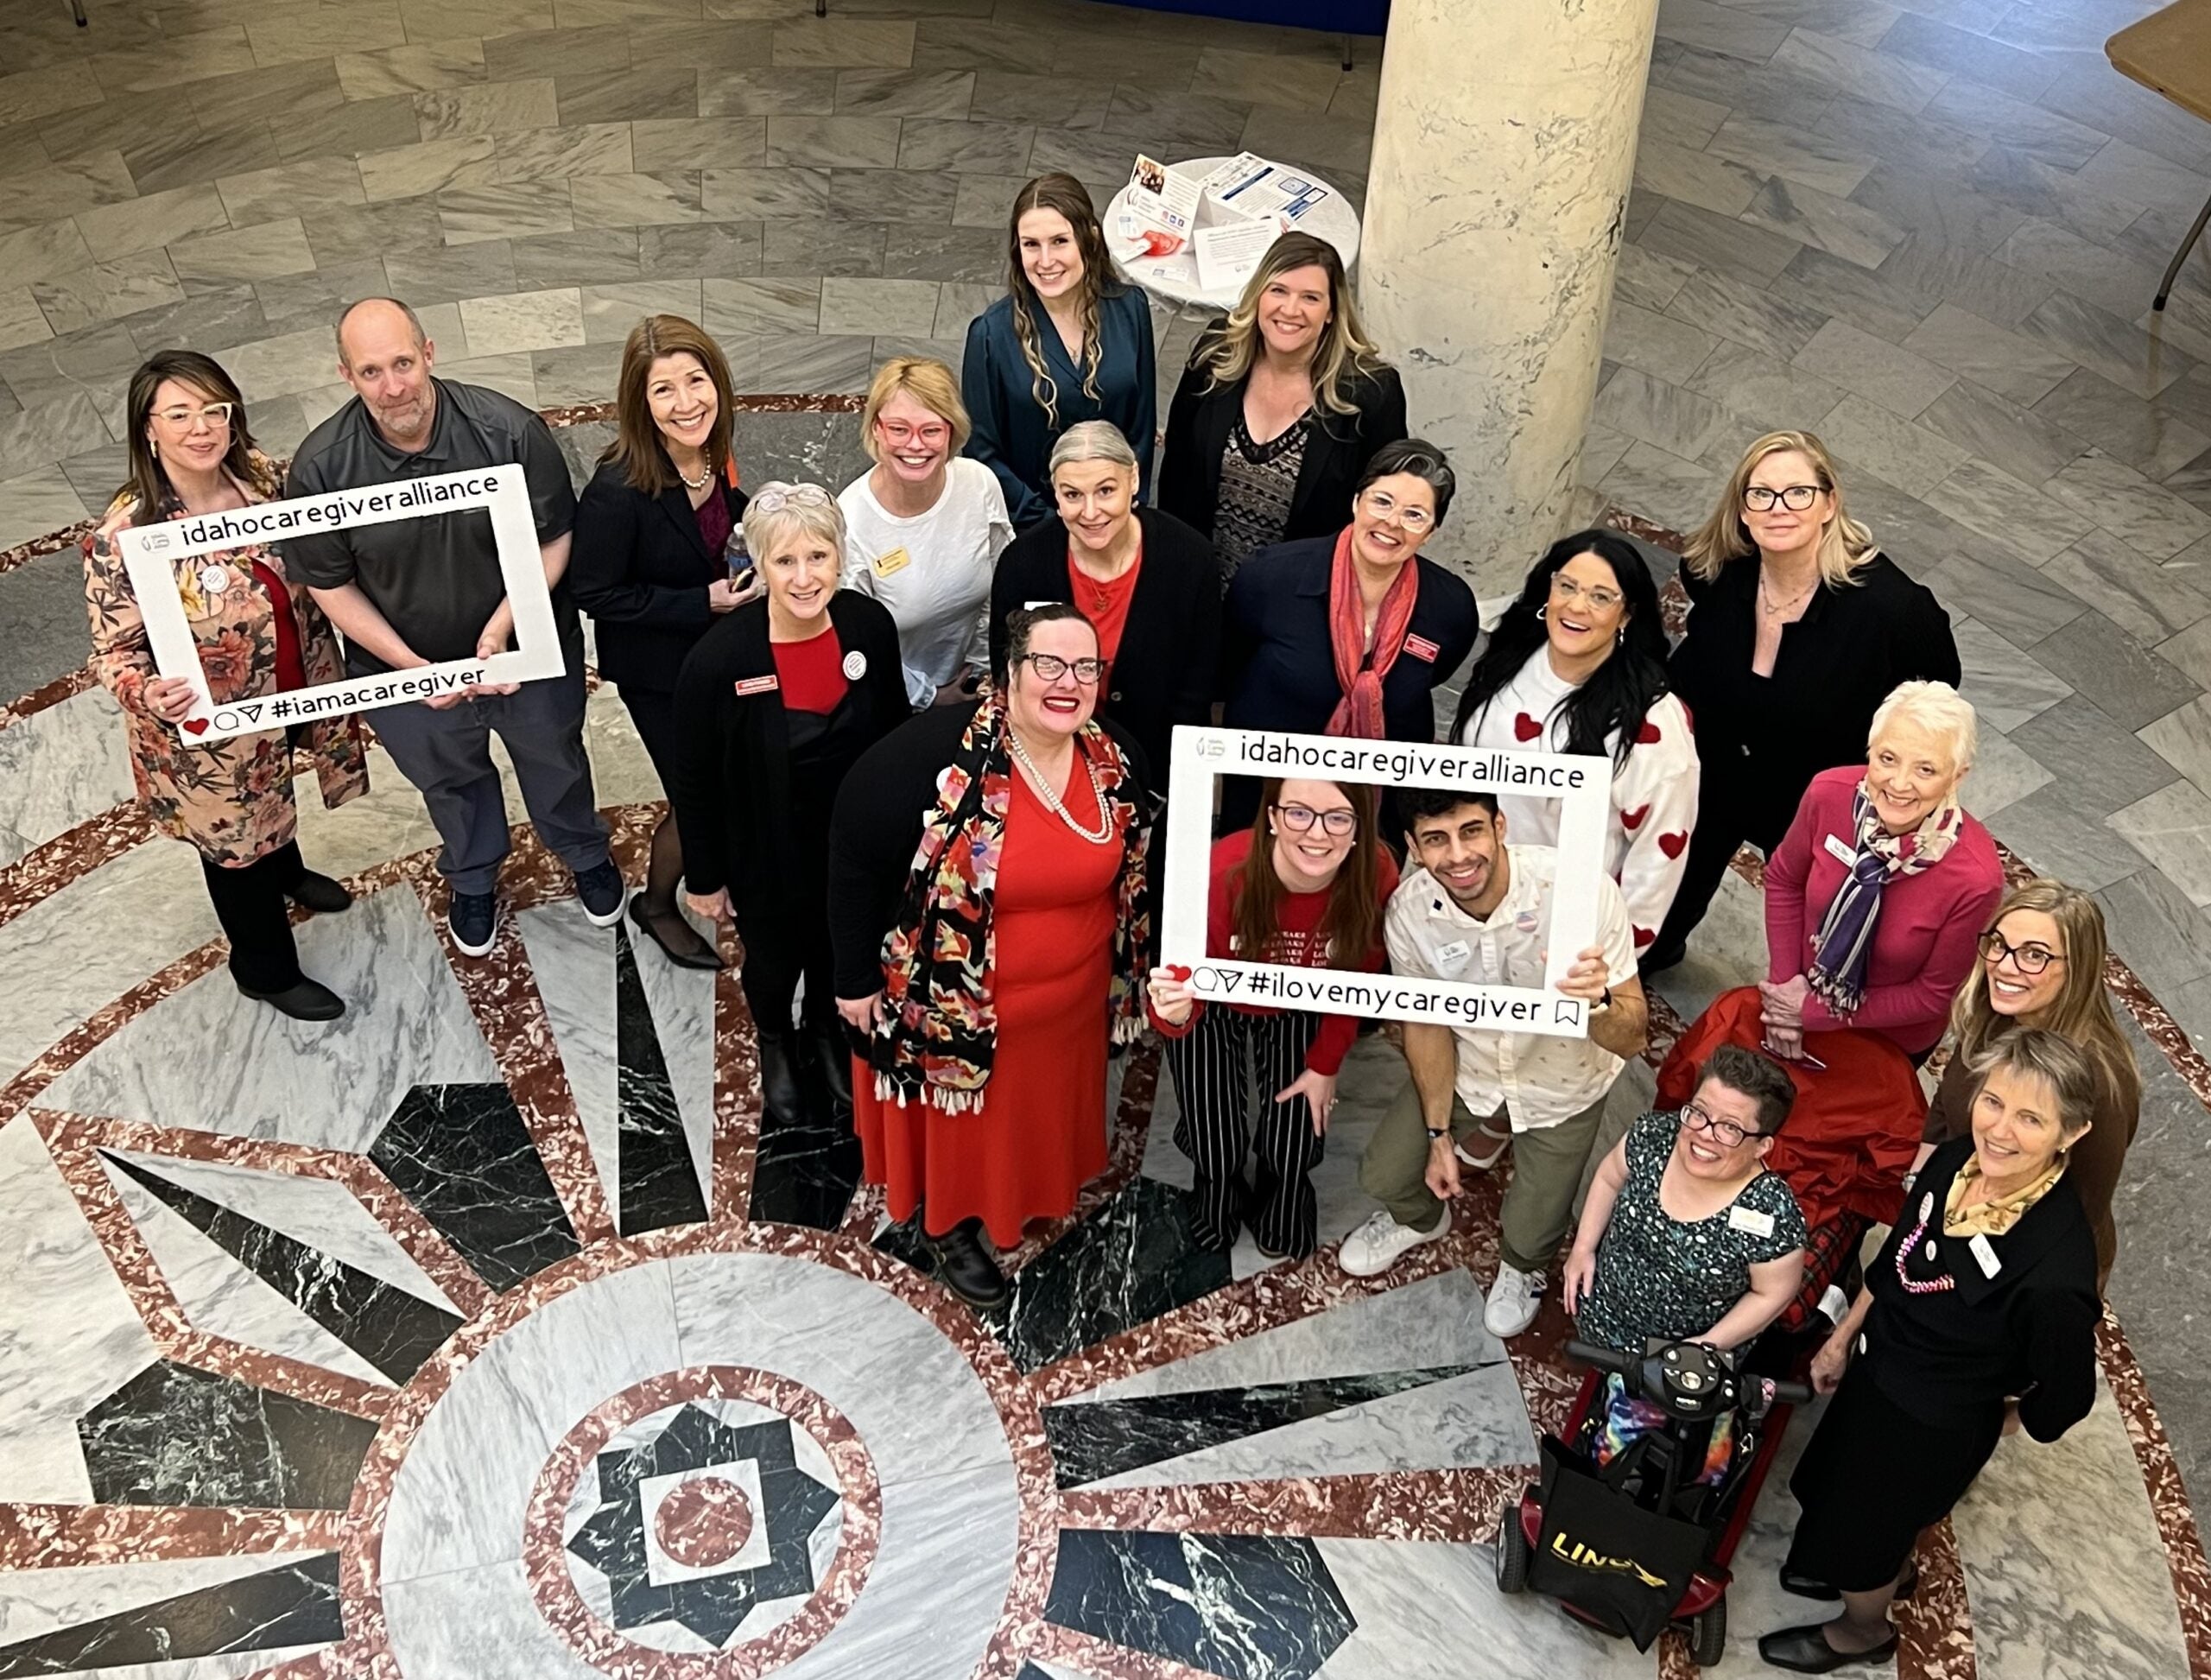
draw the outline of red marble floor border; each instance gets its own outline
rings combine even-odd
[[[2139,1467],[2170,1572],[2176,1603],[2192,1676],[2197,1680],[2211,1680],[2211,1565],[2208,1565],[2201,1528],[2190,1504],[2163,1427],[2151,1400],[2144,1375],[2115,1316],[2107,1310],[2097,1329],[2102,1366]]]
[[[718,942],[727,966],[713,977],[713,1024],[715,1043],[711,1162],[711,1217],[718,1223],[741,1225],[749,1221],[762,1107],[757,1038],[739,978],[741,948],[725,929]],[[864,1240],[870,1233],[851,1233]]]
[[[0,704],[0,731],[95,686],[96,679],[89,666],[82,666],[6,704]],[[0,574],[8,568],[4,555],[0,555]]]
[[[1485,1541],[1493,1537],[1499,1512],[1541,1474],[1531,1465],[1294,1477],[1247,1481],[1103,1489],[1063,1488],[1059,1493],[1062,1528],[1451,1542]]]
[[[342,1538],[342,1513],[322,1510],[107,1505],[0,1504],[0,1572],[222,1556],[336,1550]]]
[[[1098,1680],[1220,1680],[1213,1671],[1196,1669],[1161,1656],[1118,1645],[1052,1623],[1045,1623],[1040,1629],[1030,1654],[1044,1661],[1066,1664]]]
[[[1951,1521],[1947,1517],[1921,1534],[1916,1553],[1921,1583],[1911,1599],[1899,1601],[1891,1609],[1898,1639],[1895,1665],[1899,1680],[1977,1680],[1977,1660],[1972,1615],[1967,1585]]]
[[[850,1420],[813,1389],[785,1375],[751,1367],[712,1365],[663,1373],[611,1397],[578,1422],[550,1455],[529,1498],[522,1553],[532,1594],[546,1622],[581,1659],[618,1680],[753,1680],[795,1661],[841,1623],[864,1588],[879,1548],[883,1517],[881,1485],[871,1458]],[[598,1618],[585,1602],[572,1573],[561,1532],[576,1486],[614,1435],[634,1422],[692,1399],[740,1399],[775,1411],[807,1431],[835,1468],[843,1509],[838,1548],[829,1569],[797,1613],[757,1636],[709,1653],[677,1653],[635,1643]]]
[[[30,848],[0,871],[0,928],[71,884],[151,839],[159,832],[144,810],[135,803],[116,807]]]

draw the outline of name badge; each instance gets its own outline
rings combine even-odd
[[[1856,853],[1854,849],[1837,836],[1831,834],[1825,836],[1823,842],[1826,850],[1847,868],[1854,867]]]
[[[1422,637],[1410,634],[1405,637],[1403,646],[1405,652],[1427,662],[1434,663],[1439,656],[1440,650],[1438,644]]]
[[[1731,1207],[1728,1220],[1729,1228],[1762,1238],[1771,1238],[1775,1229],[1775,1220],[1771,1214],[1738,1205]]]
[[[737,681],[732,687],[737,696],[743,697],[774,692],[779,688],[779,677],[774,674]]]
[[[905,548],[900,547],[889,551],[874,561],[871,570],[877,579],[887,579],[905,569],[910,564],[910,557]]]
[[[1993,1279],[2000,1271],[2001,1263],[1987,1237],[1983,1233],[1976,1233],[1968,1240],[1967,1248],[1986,1277]]]
[[[1471,950],[1469,942],[1459,939],[1439,948],[1435,956],[1439,963],[1455,968],[1462,966],[1470,959]]]

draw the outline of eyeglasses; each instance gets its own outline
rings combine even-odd
[[[1370,490],[1361,500],[1370,514],[1378,519],[1389,519],[1394,515],[1397,523],[1408,531],[1419,532],[1428,529],[1434,523],[1434,515],[1429,510],[1414,505],[1399,504],[1394,497],[1380,490]]]
[[[1736,1123],[1715,1117],[1692,1100],[1684,1105],[1679,1113],[1682,1122],[1694,1131],[1708,1134],[1724,1147],[1732,1148],[1740,1145],[1745,1139],[1766,1135],[1762,1132],[1747,1130]]]
[[[1048,683],[1057,681],[1072,671],[1077,682],[1083,687],[1093,687],[1100,682],[1107,669],[1108,661],[1097,657],[1085,657],[1070,661],[1055,655],[1046,653],[1031,653],[1023,656],[1020,662],[1029,664],[1038,678]]]
[[[1346,838],[1356,834],[1358,824],[1357,815],[1353,809],[1340,808],[1321,812],[1302,805],[1277,803],[1270,808],[1285,828],[1294,833],[1303,834],[1310,831],[1317,821],[1325,834],[1333,838]]]
[[[2011,945],[1996,929],[1991,928],[1980,937],[1980,948],[1982,958],[1992,966],[2000,966],[2008,956],[2021,974],[2039,975],[2053,962],[2064,960],[2062,954],[2035,941],[2018,946]]]
[[[170,427],[181,429],[187,428],[196,420],[204,420],[212,427],[226,426],[238,405],[231,402],[217,402],[196,408],[177,405],[155,411],[155,417]]]
[[[949,441],[951,428],[944,422],[927,422],[915,426],[904,422],[887,420],[878,417],[877,423],[886,439],[894,445],[904,445],[915,441],[930,447],[941,446]]]
[[[1791,511],[1802,511],[1809,509],[1824,487],[1817,485],[1797,485],[1778,489],[1754,485],[1745,488],[1742,499],[1745,509],[1752,511],[1771,511],[1777,504]]]
[[[1617,591],[1601,586],[1585,589],[1561,572],[1553,574],[1550,584],[1550,593],[1564,604],[1585,599],[1593,611],[1607,612],[1622,605],[1623,596]]]
[[[773,513],[793,503],[814,505],[833,505],[834,498],[826,489],[813,484],[770,481],[762,486],[750,500],[749,506],[763,513]]]

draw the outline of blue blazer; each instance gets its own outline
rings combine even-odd
[[[1226,726],[1291,732],[1321,733],[1343,694],[1335,675],[1329,630],[1329,594],[1335,536],[1275,544],[1253,554],[1236,573],[1227,595],[1223,623],[1222,664]],[[1479,632],[1477,605],[1469,586],[1454,574],[1416,555],[1418,589],[1405,647],[1383,681],[1386,736],[1391,739],[1429,743],[1436,738],[1433,692],[1450,679],[1467,657]],[[1436,650],[1433,659],[1419,656],[1409,642],[1419,637]]]
[[[1140,467],[1139,499],[1150,502],[1156,420],[1156,352],[1149,305],[1142,290],[1130,285],[1099,301],[1099,360],[1095,384],[1100,398],[1094,403],[1084,390],[1081,368],[1069,358],[1057,333],[1040,312],[1036,325],[1043,358],[1056,388],[1057,427],[1048,425],[1015,329],[1011,298],[1003,296],[970,323],[962,371],[962,394],[973,428],[964,453],[990,466],[1001,483],[1012,523],[1018,530],[1053,516],[1056,510],[1047,472],[1049,455],[1061,433],[1076,422],[1103,418],[1120,428],[1136,452]]]

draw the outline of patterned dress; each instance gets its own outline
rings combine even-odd
[[[1224,585],[1252,552],[1283,540],[1315,418],[1309,409],[1283,433],[1264,445],[1253,441],[1240,413],[1235,421],[1223,450],[1213,540]]]

